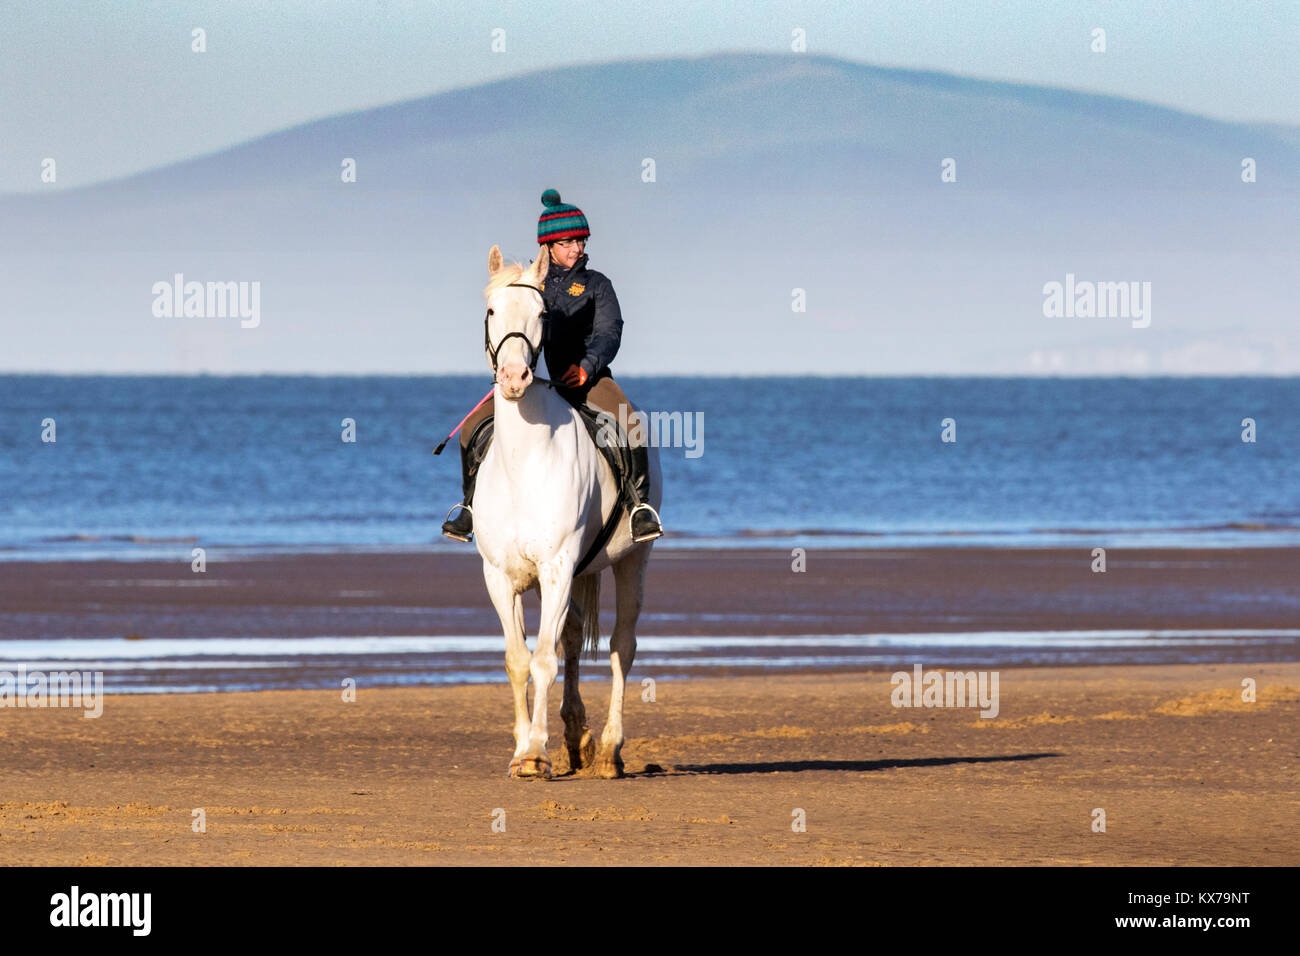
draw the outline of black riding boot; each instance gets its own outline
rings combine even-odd
[[[485,457],[493,434],[494,416],[489,415],[480,422],[465,445],[461,446],[463,502],[449,511],[448,518],[458,506],[461,510],[455,520],[446,520],[442,526],[443,533],[454,540],[468,542],[472,539],[473,527],[471,504],[478,469]]]
[[[468,542],[472,540],[473,526],[472,510],[470,506],[476,478],[477,464],[474,460],[473,443],[459,446],[460,450],[462,470],[463,502],[455,506],[448,513],[448,519],[442,524],[442,533],[453,540]],[[461,510],[454,520],[450,520],[451,511]]]
[[[641,542],[655,539],[663,534],[659,516],[649,501],[650,485],[649,457],[647,446],[633,446],[629,449],[632,467],[631,493],[634,495],[636,503],[629,517],[630,532],[634,542]]]

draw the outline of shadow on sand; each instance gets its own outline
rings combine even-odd
[[[967,757],[940,757],[905,759],[859,760],[817,760],[681,765],[670,769],[651,763],[642,771],[627,776],[658,776],[718,774],[785,773],[823,770],[861,772],[898,768],[939,766],[966,763],[982,763],[1020,761],[1065,756],[1059,752],[1034,753]]]

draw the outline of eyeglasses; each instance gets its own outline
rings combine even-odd
[[[586,238],[571,238],[554,242],[554,245],[558,247],[567,248],[575,246],[585,246],[586,242]]]

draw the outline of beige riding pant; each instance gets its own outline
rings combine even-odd
[[[612,416],[618,421],[620,404],[626,406],[624,421],[631,422],[633,413],[636,409],[612,377],[607,376],[594,383],[587,392],[585,399],[588,404]],[[492,401],[487,401],[469,417],[462,427],[459,436],[461,446],[466,447],[477,426],[485,419],[493,414],[494,405]],[[628,436],[631,446],[644,446],[647,438],[644,428],[632,428]]]

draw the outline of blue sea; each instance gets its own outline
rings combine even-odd
[[[896,546],[986,544],[1031,545],[1296,546],[1300,541],[1300,379],[720,378],[619,376],[631,400],[647,411],[679,413],[691,432],[663,429],[665,547],[793,544]],[[446,510],[460,498],[459,462],[454,443],[438,458],[430,451],[490,387],[487,377],[104,377],[0,376],[0,556],[10,559],[148,558],[186,556],[195,545],[239,552],[463,549],[438,534]],[[1254,420],[1255,442],[1243,442],[1243,419]],[[355,442],[342,441],[345,418],[355,421]],[[955,442],[942,441],[944,419],[955,422]],[[54,442],[41,440],[47,418],[54,420]]]

